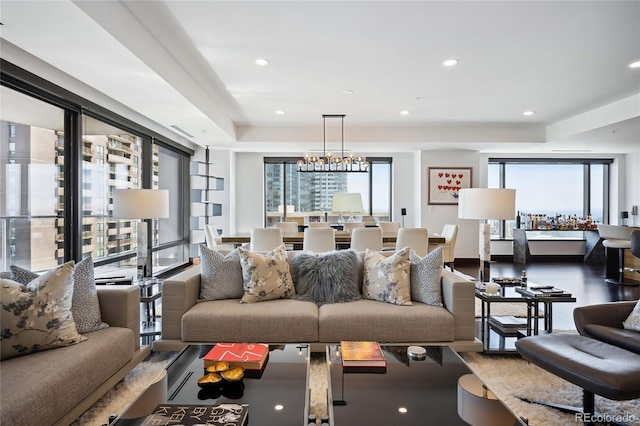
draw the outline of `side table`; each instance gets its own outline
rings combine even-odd
[[[144,309],[144,316],[141,322],[141,330],[140,334],[143,344],[149,344],[153,341],[155,337],[161,334],[161,330],[157,326],[157,322],[158,316],[156,312],[156,301],[160,299],[162,295],[162,287],[163,281],[156,278],[145,278],[141,281],[134,281],[134,285],[137,285],[140,289],[140,301],[141,305]]]

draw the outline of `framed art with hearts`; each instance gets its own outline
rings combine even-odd
[[[457,205],[459,193],[460,189],[469,188],[472,186],[472,168],[446,167],[429,167],[427,175],[428,200],[428,204],[433,205]]]

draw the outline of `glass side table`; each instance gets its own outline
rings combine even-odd
[[[140,335],[143,344],[150,344],[155,338],[161,334],[160,324],[158,320],[158,316],[156,310],[156,302],[162,297],[162,287],[163,281],[154,277],[150,277],[138,281],[134,281],[133,284],[138,286],[140,290],[140,301],[143,312]]]

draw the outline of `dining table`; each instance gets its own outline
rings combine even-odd
[[[221,236],[222,244],[233,244],[235,247],[250,242],[251,238],[251,232],[240,232],[232,235]],[[291,244],[294,250],[298,250],[302,249],[304,238],[304,232],[300,232],[296,233],[283,233],[283,242],[286,244]],[[336,249],[349,248],[351,241],[351,233],[347,231],[336,231],[335,235]],[[429,244],[430,248],[435,248],[437,245],[445,243],[445,238],[436,234],[429,235]],[[383,244],[387,245],[396,243],[396,234],[383,234]]]

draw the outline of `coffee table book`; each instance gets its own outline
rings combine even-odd
[[[160,404],[153,410],[152,414],[148,415],[142,424],[144,426],[171,425],[176,425],[193,426],[197,425],[220,426],[235,425],[242,426],[248,424],[248,404],[229,404],[207,405],[171,404]]]
[[[360,341],[340,341],[343,372],[348,373],[386,373],[387,361],[381,348],[378,342]]]
[[[526,297],[531,297],[535,298],[542,297],[572,297],[571,293],[569,293],[557,288],[545,289],[521,288],[516,288],[515,291],[521,294]]]
[[[228,343],[222,342],[217,344],[203,357],[204,367],[206,368],[220,361],[225,361],[229,363],[231,367],[240,366],[250,370],[261,370],[268,357],[269,347],[267,344],[255,343]]]
[[[526,328],[527,326],[527,321],[525,318],[521,318],[513,316],[506,315],[502,316],[492,315],[489,319],[489,323],[494,326],[504,330],[512,330]]]

